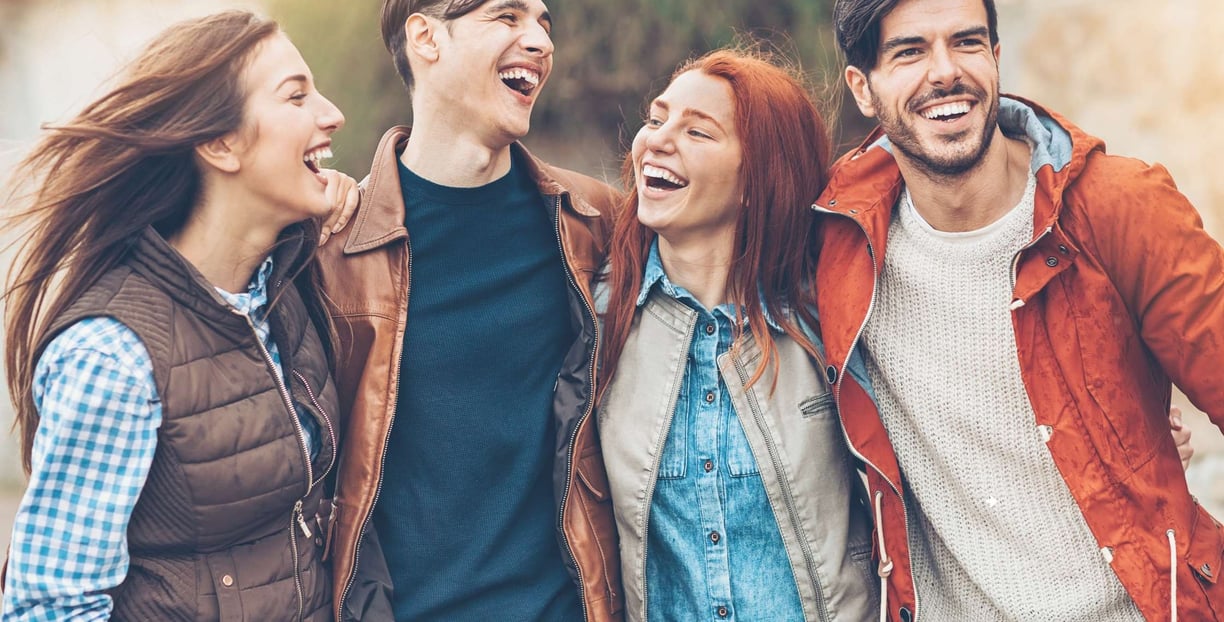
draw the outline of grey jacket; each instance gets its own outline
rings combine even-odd
[[[779,356],[778,374],[769,369],[750,390],[744,386],[762,360],[760,349],[748,334],[738,357],[728,353],[719,356],[719,368],[755,458],[789,558],[806,620],[825,622],[833,620],[862,621],[877,616],[878,587],[870,566],[871,526],[861,480],[846,449],[830,389],[824,379],[822,362],[812,358],[786,334],[774,334]],[[647,618],[645,562],[649,513],[659,462],[682,383],[684,367],[697,321],[696,311],[656,290],[640,309],[597,417],[619,535],[627,619],[639,621]],[[776,390],[770,392],[777,374]]]

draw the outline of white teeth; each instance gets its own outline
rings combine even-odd
[[[539,84],[540,77],[538,73],[528,69],[520,68],[514,68],[499,72],[499,78],[504,80],[521,79],[534,86]]]
[[[318,164],[320,161],[334,157],[330,147],[323,147],[310,151],[303,157],[303,161],[312,162]]]
[[[967,102],[955,102],[941,105],[931,108],[922,113],[924,117],[930,119],[968,113],[971,105]]]
[[[668,182],[682,187],[687,186],[687,181],[681,179],[674,174],[667,170],[650,164],[647,164],[642,166],[642,172],[643,176],[661,179]]]

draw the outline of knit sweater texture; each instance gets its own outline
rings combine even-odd
[[[878,393],[881,416],[895,448],[906,485],[908,526],[919,613],[924,620],[1137,621],[1144,620],[1109,566],[1108,551],[1100,550],[1048,451],[1022,381],[1011,314],[1013,257],[1032,239],[1035,179],[1031,174],[1021,202],[996,222],[975,231],[952,233],[934,230],[915,210],[908,189],[903,192],[893,215],[877,303],[864,334],[869,374]]]

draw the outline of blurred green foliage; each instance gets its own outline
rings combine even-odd
[[[828,20],[831,0],[554,0],[548,3],[554,22],[553,37],[556,48],[553,74],[534,112],[531,134],[524,142],[536,153],[555,163],[615,180],[622,154],[641,123],[643,105],[666,85],[667,79],[679,62],[729,43],[744,34],[763,40],[800,62],[826,106],[832,124],[851,140],[862,135],[866,126],[853,109],[842,115],[830,93],[840,93],[840,66]],[[370,157],[381,133],[395,123],[411,123],[409,97],[379,37],[379,1],[340,3],[331,0],[271,0],[270,11],[297,44],[314,73],[321,90],[344,111],[349,123],[336,138],[336,167],[360,178],[368,169]]]

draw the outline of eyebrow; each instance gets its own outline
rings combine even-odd
[[[307,83],[310,81],[305,74],[297,74],[286,77],[282,80],[277,86],[275,90],[278,90],[282,87],[287,83],[296,81],[297,82]]]
[[[886,54],[897,48],[922,44],[926,42],[925,38],[921,36],[901,36],[888,39],[880,46],[880,55]],[[957,40],[975,36],[985,37],[989,37],[989,28],[982,26],[976,26],[955,32],[951,38]]]
[[[685,108],[680,115],[683,117],[695,117],[702,119],[711,123],[718,128],[721,132],[726,133],[726,130],[719,121],[712,116],[698,109],[692,108]],[[667,102],[660,99],[657,99],[652,102],[652,107],[657,107],[669,112],[670,108]]]
[[[529,13],[529,8],[524,0],[503,0],[487,9],[487,13],[493,13],[498,11],[510,9],[519,11],[525,13]],[[552,28],[553,22],[550,12],[545,10],[539,19],[546,22]]]

